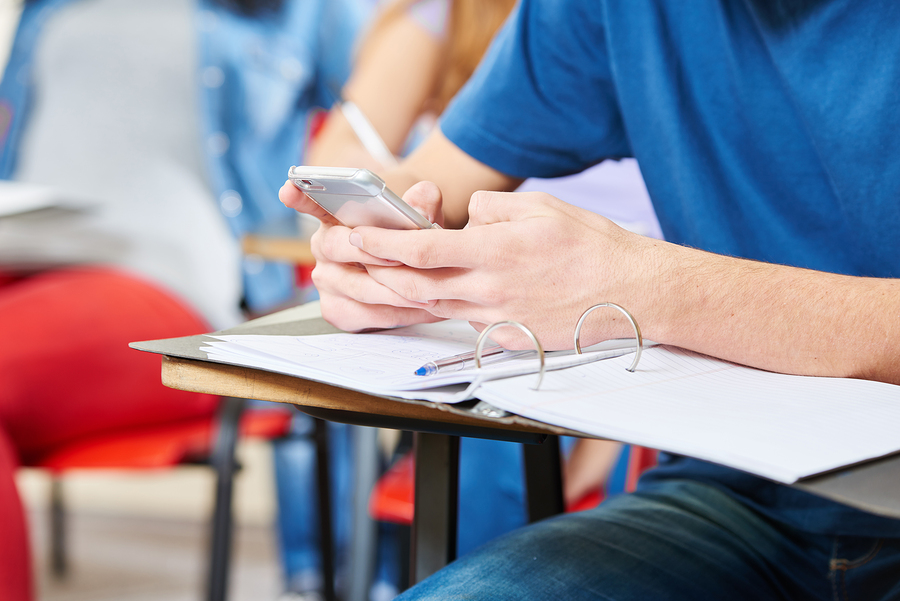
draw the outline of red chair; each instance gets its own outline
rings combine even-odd
[[[411,452],[404,455],[399,459],[380,477],[370,493],[368,507],[369,515],[373,520],[403,525],[411,525],[414,517],[414,501],[415,459]]]
[[[55,575],[62,578],[67,572],[65,541],[65,513],[60,475],[72,469],[160,469],[189,464],[207,464],[217,472],[215,504],[211,525],[210,551],[206,599],[213,601],[223,601],[226,596],[231,551],[233,478],[238,466],[234,455],[238,437],[272,439],[287,435],[293,412],[283,408],[254,408],[244,411],[244,399],[223,398],[217,417],[190,420],[125,432],[79,441],[32,460],[27,466],[50,470],[51,476],[51,565]]]
[[[404,525],[411,525],[414,517],[414,485],[415,463],[412,453],[408,453],[395,462],[378,481],[370,494],[368,507],[370,516],[375,520]],[[633,445],[630,448],[626,475],[625,492],[634,492],[638,479],[643,472],[657,464],[657,450]],[[605,494],[602,488],[589,493],[574,503],[566,507],[566,512],[574,512],[596,507],[604,499]]]

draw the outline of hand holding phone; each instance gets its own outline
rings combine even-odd
[[[387,188],[381,179],[363,170],[314,167],[293,167],[279,195],[285,205],[304,213],[317,216],[323,223],[310,240],[316,263],[313,279],[321,300],[322,316],[330,323],[349,332],[373,328],[387,328],[416,323],[430,323],[441,319],[428,312],[421,302],[411,301],[375,281],[368,272],[370,268],[395,267],[400,263],[374,256],[353,245],[351,232],[345,227],[368,226],[404,230],[393,234],[419,236],[417,229],[441,229],[429,222]],[[438,213],[440,209],[440,191],[432,184],[426,194],[410,192],[411,196]],[[423,187],[424,181],[413,188]]]
[[[348,227],[373,226],[388,229],[430,229],[440,227],[431,223],[386,186],[385,182],[369,170],[363,169],[323,167],[293,166],[289,172],[289,180],[300,190],[343,225]]]

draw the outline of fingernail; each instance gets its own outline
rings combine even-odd
[[[352,232],[349,237],[350,244],[358,248],[362,248],[362,240],[360,235],[356,232]]]

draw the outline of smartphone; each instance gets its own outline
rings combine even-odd
[[[293,166],[289,171],[289,180],[338,221],[347,227],[372,226],[390,229],[429,229],[440,227],[431,223],[387,187],[384,181],[367,169],[301,166]]]

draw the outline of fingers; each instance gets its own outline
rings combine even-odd
[[[471,196],[469,204],[469,227],[519,219],[521,218],[527,195],[511,193],[486,191],[477,191]]]
[[[388,259],[384,259],[370,254],[351,244],[349,240],[353,230],[344,226],[336,225],[323,225],[312,235],[311,244],[313,253],[319,264],[323,260],[332,262],[353,264],[357,263],[388,266],[400,265],[400,262]]]
[[[313,272],[313,280],[321,296],[323,317],[330,323],[345,331],[357,331],[370,328],[391,328],[414,323],[428,323],[441,320],[427,311],[422,304],[407,300],[369,278],[364,269],[350,265],[326,262],[317,265]]]
[[[344,331],[351,332],[357,332],[374,328],[379,329],[386,329],[421,323],[433,323],[442,320],[422,309],[413,309],[397,307],[386,305],[374,305],[357,302],[347,298],[331,298],[321,304],[323,318],[332,325]]]
[[[531,339],[517,327],[510,326],[496,329],[491,332],[489,336],[490,341],[500,345],[509,350],[535,350],[535,358],[537,355],[537,351]],[[489,322],[469,322],[472,327],[480,333],[492,323],[506,319],[505,317],[495,319]]]
[[[476,268],[490,262],[502,259],[507,262],[517,247],[512,238],[534,236],[526,232],[529,223],[533,223],[534,218],[551,216],[566,204],[544,193],[509,193],[481,191],[473,194],[469,207],[469,226],[463,230],[392,231],[361,227],[355,228],[349,242],[371,255],[384,259],[397,261],[410,266],[425,269],[452,267]],[[434,199],[439,192],[428,182],[422,182],[409,190],[405,198],[410,201]],[[508,236],[503,240],[498,240],[499,232],[488,227],[503,225]]]
[[[467,270],[452,268],[425,270],[418,270],[404,266],[383,267],[370,265],[365,267],[370,277],[381,285],[396,292],[400,297],[421,303],[427,303],[434,299],[450,300],[471,297],[471,291],[466,290]]]
[[[467,269],[448,268],[431,270],[418,270],[407,267],[387,267],[367,266],[367,271],[373,280],[398,294],[402,298],[419,302],[430,314],[443,319],[459,319],[484,323],[490,323],[510,318],[501,309],[509,299],[485,283],[481,276]],[[516,346],[529,342],[523,335],[520,341],[513,330],[502,334],[496,340],[515,341]]]
[[[344,297],[367,304],[378,305],[393,305],[398,307],[422,309],[426,303],[418,302],[403,297],[394,291],[370,277],[365,269],[352,264],[326,262],[317,264],[312,274],[313,281],[322,296]]]
[[[436,184],[426,181],[422,181],[410,187],[402,197],[404,201],[414,208],[426,218],[430,222],[443,226],[442,209],[442,195],[440,190]]]
[[[458,267],[471,268],[481,264],[484,260],[486,247],[482,240],[484,232],[475,232],[470,229],[462,230],[386,230],[378,228],[359,227],[354,229],[349,238],[349,243],[369,255],[423,269],[433,269],[447,267]]]
[[[317,218],[323,223],[332,224],[337,224],[338,222],[307,195],[300,190],[288,179],[279,191],[279,200],[288,207]]]

